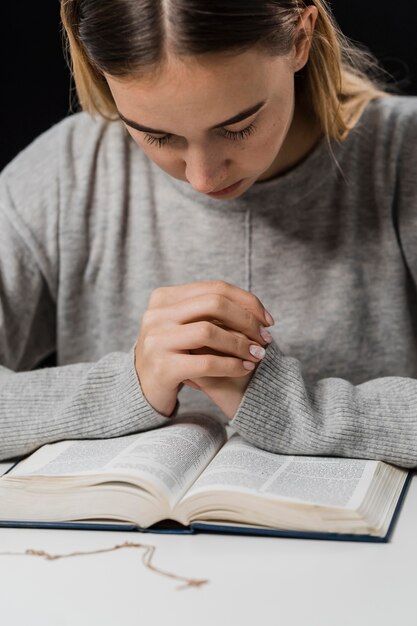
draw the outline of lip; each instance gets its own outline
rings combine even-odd
[[[211,192],[207,194],[207,195],[215,197],[219,197],[222,196],[227,195],[234,192],[240,186],[244,179],[241,179],[232,185],[222,189],[216,192]]]

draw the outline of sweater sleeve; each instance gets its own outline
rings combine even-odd
[[[302,363],[296,359],[283,355],[275,341],[267,349],[266,355],[254,374],[231,424],[241,435],[259,447],[275,453],[306,455],[328,455],[381,460],[406,467],[417,467],[417,379],[393,376],[373,379],[356,385],[339,378],[327,378],[307,383],[303,376]],[[410,275],[410,302],[416,302],[417,284],[417,129],[415,109],[402,99],[400,114],[391,120],[384,120],[384,128],[392,129],[384,142],[384,163],[387,167],[381,171],[381,188],[386,190],[390,198],[394,189],[393,221],[404,262],[404,272]],[[395,180],[390,179],[389,168],[391,161],[395,163]]]
[[[328,378],[309,384],[304,381],[300,361],[282,354],[274,340],[267,349],[265,358],[259,365],[248,386],[231,424],[233,428],[254,445],[274,453],[304,455],[338,456],[381,460],[406,467],[417,467],[417,380],[398,377],[388,377],[371,380],[356,386],[343,379]]]
[[[27,454],[43,444],[64,439],[115,437],[163,425],[169,418],[158,413],[147,401],[142,392],[134,364],[134,346],[127,352],[109,353],[96,362],[88,362],[36,369],[37,365],[47,356],[56,351],[56,296],[59,281],[58,277],[59,255],[57,249],[57,213],[55,204],[59,199],[52,169],[48,189],[34,188],[27,199],[31,207],[29,214],[33,224],[38,224],[35,232],[21,216],[11,182],[17,180],[24,192],[28,177],[24,159],[19,159],[11,166],[0,175],[0,460]],[[47,166],[39,160],[30,159],[30,167],[42,169]],[[178,401],[173,414],[178,411]]]
[[[5,216],[4,207],[0,207],[0,460],[27,454],[43,444],[63,439],[102,438],[119,436],[156,427],[167,422],[168,418],[156,412],[143,395],[134,365],[134,347],[128,352],[113,352],[92,363],[81,363],[41,369],[32,369],[49,353],[55,349],[55,303],[39,267]]]

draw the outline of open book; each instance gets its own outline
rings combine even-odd
[[[331,536],[337,538],[385,540],[408,475],[407,471],[382,462],[354,459],[275,455],[254,447],[235,433],[228,439],[226,429],[214,418],[201,414],[187,414],[172,420],[170,424],[148,432],[110,439],[66,441],[43,446],[0,478],[0,525],[36,525],[47,523],[57,526],[88,527],[147,529],[174,528],[188,532],[196,530],[310,536]]]

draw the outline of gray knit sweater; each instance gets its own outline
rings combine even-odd
[[[333,156],[324,140],[300,165],[284,175],[256,185],[236,200],[217,200],[201,194],[157,168],[130,139],[120,122],[108,123],[81,113],[70,117],[43,134],[2,172],[0,181],[0,459],[25,454],[44,443],[66,438],[112,437],[159,426],[170,420],[156,412],[143,395],[134,368],[133,349],[151,291],[158,287],[219,278],[255,293],[275,317],[274,339],[251,381],[230,426],[246,439],[269,451],[291,454],[338,455],[381,459],[404,466],[417,466],[417,98],[388,97],[370,105],[345,142],[333,145]],[[179,395],[179,413],[195,409],[221,416],[221,411],[201,393],[184,386]],[[57,352],[57,367],[35,369],[45,356]]]

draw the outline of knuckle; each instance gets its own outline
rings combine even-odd
[[[210,322],[204,321],[197,323],[196,328],[199,338],[202,342],[207,341],[211,339],[213,335],[213,326]]]
[[[215,293],[207,295],[207,304],[210,310],[213,311],[217,311],[221,310],[224,305],[224,299],[222,295]]]
[[[213,363],[213,360],[211,355],[205,354],[207,355],[201,355],[198,362],[198,370],[200,374],[200,375],[205,376],[203,375],[208,375],[211,371]]]
[[[149,299],[148,306],[153,308],[154,307],[162,306],[160,305],[163,303],[166,296],[166,292],[167,288],[165,287],[159,287],[155,289],[154,289],[151,294]]]
[[[212,289],[218,293],[223,294],[229,289],[229,283],[223,280],[219,279],[214,279],[210,281],[209,282],[209,283]]]

